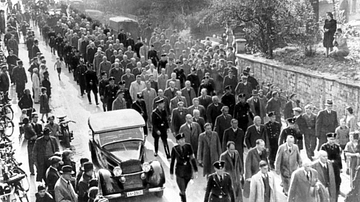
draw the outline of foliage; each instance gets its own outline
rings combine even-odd
[[[254,46],[271,58],[273,57],[273,50],[287,42],[302,44],[304,47],[317,41],[312,37],[316,36],[317,26],[311,5],[307,0],[246,0],[242,1],[236,0],[212,0],[210,8],[210,11],[204,20],[219,22],[225,25],[239,25],[240,23],[244,23],[245,27],[246,38],[248,42],[248,46]]]

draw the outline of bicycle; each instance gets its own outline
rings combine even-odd
[[[0,140],[8,140],[9,137],[11,137],[14,131],[14,124],[8,117],[4,116],[2,117],[0,117]],[[11,142],[10,140],[9,142]]]

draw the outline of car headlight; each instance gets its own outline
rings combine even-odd
[[[151,165],[149,163],[145,162],[144,164],[143,162],[142,168],[144,172],[149,172],[151,169]]]
[[[116,166],[115,168],[114,166],[113,172],[116,177],[121,176],[122,172],[122,170],[120,166]]]

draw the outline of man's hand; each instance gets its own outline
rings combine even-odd
[[[158,130],[156,133],[159,135],[161,135],[161,132]]]
[[[194,175],[194,179],[198,178],[198,172],[195,172]]]

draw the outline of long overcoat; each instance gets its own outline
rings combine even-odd
[[[201,128],[199,124],[195,122],[193,122],[189,125],[191,125],[191,130],[189,127],[187,123],[185,123],[180,127],[179,132],[179,133],[183,133],[185,136],[185,142],[190,144],[192,146],[195,157],[197,154],[199,138],[199,135],[202,133]]]
[[[198,151],[197,157],[199,161],[202,161],[203,165],[203,176],[205,176],[215,172],[213,165],[214,162],[219,160],[219,159],[221,152],[221,146],[219,138],[216,132],[213,132],[209,133],[205,132],[201,134],[200,134],[199,138]]]

